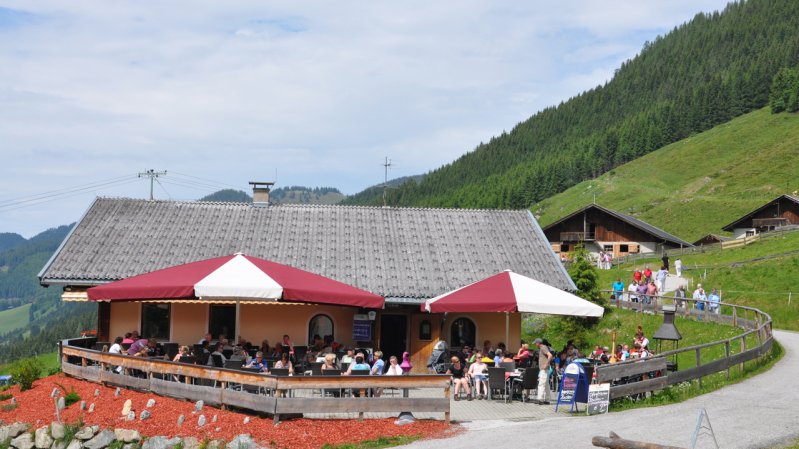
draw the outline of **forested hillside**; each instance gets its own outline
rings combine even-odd
[[[799,66],[799,1],[749,0],[729,4],[722,13],[699,14],[691,21],[676,28],[666,35],[646,43],[638,56],[622,64],[610,82],[536,114],[512,130],[483,143],[454,162],[431,172],[419,183],[409,182],[389,192],[391,205],[462,207],[525,208],[584,180],[593,178],[615,167],[669,144],[766,105],[773,76],[782,68]],[[364,202],[376,204],[381,200],[373,196]]]
[[[365,204],[382,204],[382,201],[384,189],[383,184],[379,184],[370,187],[354,195],[348,196],[340,203],[345,204],[354,205]],[[413,176],[407,176],[393,179],[388,181],[386,184],[388,188],[387,191],[390,191],[408,182],[419,183],[424,177],[424,175],[417,175]]]

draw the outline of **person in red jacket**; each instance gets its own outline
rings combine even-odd
[[[652,272],[648,265],[645,269],[643,275],[647,284],[652,280]]]

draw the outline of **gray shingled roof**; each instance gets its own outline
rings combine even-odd
[[[733,231],[737,225],[766,208],[770,206],[781,199],[786,199],[795,203],[799,204],[799,198],[789,195],[783,194],[752,211],[748,213],[737,219],[731,223],[721,228],[726,231]]]
[[[429,298],[507,269],[542,281],[561,289],[576,290],[529,211],[403,208],[314,205],[286,205],[260,207],[239,203],[185,202],[97,198],[39,275],[42,285],[95,285],[179,264],[240,252],[307,270],[404,302],[401,298]]]
[[[615,217],[652,235],[661,240],[667,241],[677,245],[689,247],[693,245],[663,230],[641,220],[631,216],[615,211],[608,209],[597,204],[590,204],[564,217],[557,221],[550,224],[544,228],[546,230],[568,219],[589,209],[594,208]]]

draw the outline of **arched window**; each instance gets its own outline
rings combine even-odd
[[[450,339],[449,343],[451,347],[461,347],[465,344],[474,346],[476,339],[476,327],[474,323],[470,318],[462,317],[453,321],[451,325]]]
[[[328,335],[334,336],[333,320],[328,316],[323,314],[319,314],[310,319],[308,330],[308,342],[314,342],[314,335],[317,335],[323,339]]]

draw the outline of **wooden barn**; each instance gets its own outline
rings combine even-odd
[[[741,238],[755,235],[761,233],[794,226],[799,226],[799,197],[795,191],[792,195],[782,195],[739,218],[733,222],[723,227],[724,231],[732,232],[734,238]]]

